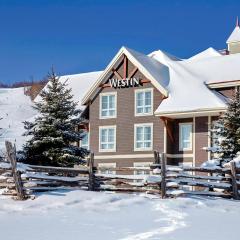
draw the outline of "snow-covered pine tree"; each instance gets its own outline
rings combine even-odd
[[[0,134],[1,136],[1,132],[2,128],[0,126]],[[2,119],[4,118],[0,118],[0,122]]]
[[[215,139],[215,141],[219,148],[218,152],[222,154],[222,158],[225,159],[229,159],[229,160],[237,155],[237,154],[240,150],[240,92],[238,87],[236,91],[233,95],[232,99],[229,100],[228,105],[227,111],[221,115],[215,126],[213,130],[215,133],[216,138],[217,136],[217,142]]]
[[[87,150],[74,145],[74,143],[80,141],[83,135],[83,132],[77,132],[75,127],[83,121],[80,117],[81,111],[76,109],[77,103],[73,101],[73,96],[70,89],[67,88],[67,82],[61,83],[58,76],[57,77],[53,70],[48,76],[49,82],[45,90],[40,93],[41,101],[37,102],[34,107],[38,110],[38,114],[33,122],[25,122],[26,135],[31,137],[23,147],[23,161],[30,164],[36,164],[56,166],[72,167],[74,164],[81,163],[85,163],[82,160],[88,152]]]

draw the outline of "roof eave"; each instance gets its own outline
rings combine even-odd
[[[239,86],[240,84],[240,80],[232,80],[230,81],[214,82],[210,83],[206,83],[209,88],[213,89],[226,87],[230,87]]]
[[[169,112],[171,111],[165,112],[156,112],[155,110],[155,116],[161,117],[178,118],[192,117],[197,116],[215,116],[219,115],[220,112],[226,111],[227,107],[223,107],[219,108],[210,108],[200,109],[184,111],[175,111]]]

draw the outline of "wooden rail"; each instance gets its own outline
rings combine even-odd
[[[194,167],[189,168],[176,166],[167,165],[166,154],[155,151],[153,164],[147,167],[96,167],[94,164],[94,153],[90,154],[87,162],[87,166],[82,166],[78,168],[72,168],[45,166],[29,165],[25,165],[20,169],[18,169],[16,158],[16,152],[15,148],[10,142],[6,142],[7,155],[9,163],[0,163],[0,173],[8,174],[9,178],[0,179],[0,188],[6,187],[10,190],[5,194],[12,195],[16,195],[17,199],[24,200],[33,192],[48,191],[65,188],[73,187],[93,191],[108,191],[134,193],[144,192],[152,194],[159,194],[161,198],[174,197],[192,194],[195,195],[203,195],[223,197],[236,199],[240,199],[239,195],[240,181],[240,169],[236,167],[235,163],[231,162],[230,168],[222,168],[218,167],[214,168]],[[192,187],[192,190],[186,190],[186,186]],[[137,176],[136,172],[140,173]]]

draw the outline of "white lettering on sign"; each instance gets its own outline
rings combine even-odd
[[[110,86],[114,88],[122,88],[135,87],[140,85],[141,83],[140,84],[140,79],[136,78],[127,78],[125,79],[109,79]]]

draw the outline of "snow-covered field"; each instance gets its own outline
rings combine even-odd
[[[67,240],[77,239],[90,240],[142,240],[146,239],[181,240],[239,240],[238,228],[240,220],[240,202],[228,200],[208,198],[193,198],[163,199],[151,198],[145,195],[140,196],[120,194],[90,192],[78,190],[70,191],[63,190],[39,195],[35,200],[29,200],[21,202],[15,201],[3,196],[0,197],[0,239],[7,240],[23,239],[26,240]]]
[[[16,143],[18,150],[22,145],[26,138],[21,135],[24,133],[24,128],[23,121],[31,118],[37,113],[32,107],[32,103],[29,96],[24,95],[24,88],[14,88],[12,89],[0,89],[0,118],[4,118],[0,122],[0,128],[4,128],[0,132],[0,150],[5,147],[4,142],[5,140],[9,140]]]

